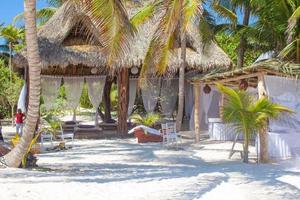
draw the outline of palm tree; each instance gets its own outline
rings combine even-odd
[[[58,8],[62,5],[65,0],[45,0],[49,5],[49,7],[46,7],[39,10],[37,10],[36,15],[38,23],[38,26],[42,26],[43,25],[54,15]],[[16,15],[13,20],[13,24],[18,23],[16,22],[20,21],[24,20],[24,13],[19,13],[21,14]]]
[[[42,26],[43,25],[54,15],[57,10],[57,8],[55,7],[46,7],[37,11],[36,15],[38,23],[38,26]],[[16,15],[13,20],[13,24],[15,24],[20,21],[24,20],[24,13],[19,13],[21,14]]]
[[[4,156],[4,161],[8,167],[18,167],[20,164],[28,149],[34,134],[39,115],[40,95],[40,85],[41,63],[39,53],[38,42],[37,38],[36,17],[36,0],[25,0],[24,4],[25,26],[26,39],[27,49],[27,53],[29,69],[29,102],[28,106],[27,117],[23,135],[20,141],[14,149],[10,152]]]
[[[0,37],[4,39],[5,40],[7,44],[3,45],[0,46],[1,49],[5,51],[7,50],[9,54],[9,67],[11,72],[10,73],[10,82],[12,79],[12,73],[11,75],[12,69],[12,59],[14,48],[24,40],[24,30],[22,29],[17,28],[11,25],[10,25],[0,28]]]
[[[157,0],[152,4],[154,9],[150,9],[148,5],[145,10],[152,10],[156,10],[164,12],[161,18],[157,29],[152,39],[142,67],[141,74],[141,82],[146,77],[149,69],[153,66],[158,75],[162,75],[166,72],[168,63],[168,57],[171,51],[174,46],[175,41],[179,43],[181,48],[181,64],[179,70],[179,93],[178,110],[177,114],[176,123],[177,130],[181,129],[182,120],[183,116],[184,100],[184,80],[186,61],[186,34],[189,27],[197,24],[199,25],[203,17],[202,14],[203,9],[202,6],[203,0],[173,0],[163,1]],[[176,41],[179,37],[181,41]]]
[[[237,68],[241,68],[244,66],[244,62],[245,54],[248,44],[247,43],[247,37],[244,31],[240,31],[245,27],[248,27],[250,22],[250,18],[253,13],[255,9],[255,8],[251,2],[253,1],[251,0],[214,0],[212,6],[215,11],[224,18],[229,20],[230,24],[219,24],[218,26],[223,28],[224,29],[219,29],[219,31],[232,31],[239,35],[240,39],[239,44],[237,50]],[[239,10],[241,11],[242,19],[241,18],[242,23],[238,25],[239,18],[239,14],[236,13],[240,11]]]
[[[101,0],[67,0],[67,3],[74,3],[90,17],[101,34],[103,48],[106,53],[108,58],[107,60],[110,67],[116,69],[117,67],[117,62],[118,58],[126,54],[131,40],[134,34],[134,28],[130,22],[126,11],[122,1],[118,0],[109,1]],[[9,153],[3,157],[3,162],[5,162],[8,167],[18,167],[27,151],[33,137],[39,115],[40,95],[40,83],[41,63],[39,55],[36,22],[36,0],[25,0],[24,6],[25,26],[27,50],[27,56],[29,68],[29,102],[26,122],[23,135],[18,145]],[[127,117],[127,112],[125,114]]]
[[[254,97],[250,95],[245,91],[241,90],[235,90],[224,86],[220,84],[217,84],[217,88],[225,95],[225,99],[224,106],[222,110],[222,115],[225,122],[233,124],[234,130],[237,133],[244,133],[244,140],[243,149],[244,153],[243,162],[248,162],[248,154],[249,142],[252,134],[258,133],[261,128],[266,128],[268,119],[277,119],[282,112],[292,113],[293,111],[286,107],[278,104],[273,103],[266,98],[262,98],[256,101]]]
[[[295,60],[300,62],[300,53],[299,43],[300,23],[299,19],[300,13],[300,0],[287,1],[277,0],[252,0],[251,2],[252,6],[256,8],[255,13],[257,19],[252,26],[245,27],[243,31],[251,41],[256,41],[256,43],[263,44],[268,47],[268,50],[273,50],[277,53],[280,52],[279,56],[286,59],[291,60]]]

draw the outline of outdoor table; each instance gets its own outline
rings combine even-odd
[[[210,139],[220,141],[234,141],[236,136],[236,133],[234,132],[234,128],[231,123],[224,123],[221,118],[210,118],[208,119],[209,125],[209,135]],[[238,140],[243,140],[243,134],[240,134],[238,138]]]

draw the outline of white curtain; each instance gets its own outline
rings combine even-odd
[[[162,111],[164,115],[168,117],[172,115],[173,112],[176,105],[177,100],[178,96],[178,88],[179,84],[178,79],[164,79],[162,80],[161,95],[160,102],[162,107]]]
[[[66,94],[68,105],[69,108],[73,109],[74,113],[73,118],[74,121],[76,121],[76,115],[75,111],[80,101],[80,96],[81,98],[84,82],[84,77],[64,77],[64,83]]]
[[[129,116],[132,112],[134,105],[136,99],[137,87],[138,80],[136,79],[130,79],[129,82],[129,101],[128,110],[128,114]]]
[[[205,130],[208,129],[208,118],[218,118],[219,116],[219,103],[220,95],[217,89],[213,88],[209,94],[205,94],[203,91],[203,87],[201,88],[200,105],[200,114],[199,112],[200,126],[201,130]],[[192,111],[189,124],[190,130],[194,130],[194,105],[193,103]]]
[[[194,102],[193,91],[193,85],[188,82],[186,82],[185,85],[185,116],[189,118],[189,120],[192,114],[193,106]]]
[[[270,120],[269,129],[273,132],[281,132],[287,129],[300,129],[300,80],[281,77],[271,76],[266,76],[264,77],[268,97],[274,102],[288,107],[297,113],[292,115],[286,114],[281,115],[279,119],[275,120]]]
[[[96,77],[86,77],[86,82],[88,86],[88,90],[89,98],[93,106],[96,111],[95,118],[95,125],[98,125],[98,108],[102,100],[104,85],[105,87],[106,76],[100,76]]]
[[[61,83],[62,77],[59,77],[43,76],[41,79],[42,95],[44,99],[44,104],[47,110],[51,109],[55,103],[55,101],[59,93],[59,89],[61,85]]]
[[[26,84],[24,84],[20,93],[19,97],[18,104],[17,108],[22,110],[22,112],[26,112],[26,94],[27,96],[26,92],[27,94],[26,89]]]
[[[211,92],[207,94],[203,92],[202,93],[202,104],[203,108],[202,111],[204,112],[205,122],[207,125],[208,123],[208,111],[209,111],[212,100],[213,95],[213,91],[211,91]]]
[[[153,112],[156,106],[160,93],[161,79],[157,78],[150,78],[145,81],[147,81],[145,85],[145,86],[142,87],[142,97],[144,106],[146,111],[149,112]]]

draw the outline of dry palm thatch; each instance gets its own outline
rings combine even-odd
[[[195,82],[202,82],[206,84],[214,84],[220,82],[226,85],[232,86],[236,86],[240,84],[240,81],[246,79],[251,87],[257,87],[257,79],[260,74],[270,75],[274,75],[278,76],[287,77],[299,78],[300,74],[300,64],[293,63],[289,62],[285,62],[278,59],[269,59],[246,67],[233,70],[219,69],[214,69],[210,70],[205,73],[200,74],[190,77],[190,81]]]
[[[43,69],[47,69],[49,67],[58,66],[62,68],[72,65],[72,66],[81,65],[88,67],[92,67],[107,68],[109,59],[106,55],[103,48],[104,44],[100,34],[86,14],[79,10],[77,6],[68,4],[63,4],[58,10],[52,18],[40,29],[38,34],[39,38],[39,43]],[[206,44],[203,43],[200,35],[198,29],[195,27],[190,29],[187,35],[187,61],[188,69],[203,71],[214,68],[229,68],[232,64],[231,60],[221,48],[216,45],[213,41]],[[127,53],[115,62],[116,67],[125,67],[129,68],[134,66],[139,67],[141,66],[145,57],[153,35],[159,22],[159,13],[155,13],[153,17],[138,27],[138,32],[135,37]],[[169,57],[168,67],[172,71],[177,70],[180,65],[180,50],[179,46],[175,46]],[[20,67],[27,67],[26,50],[15,56],[14,61],[15,66]],[[128,6],[129,14],[132,17],[137,13],[140,7],[135,5]],[[70,13],[67,15],[64,13]]]

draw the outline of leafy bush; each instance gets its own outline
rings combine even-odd
[[[144,116],[139,115],[141,114],[135,114],[130,117],[130,118],[132,121],[134,123],[138,125],[144,125],[149,127],[153,127],[155,124],[156,123],[161,120],[161,116],[159,114],[153,113],[149,113]]]
[[[90,101],[89,97],[87,84],[84,84],[83,90],[82,93],[80,100],[80,106],[83,108],[93,108],[93,106],[91,102]]]

